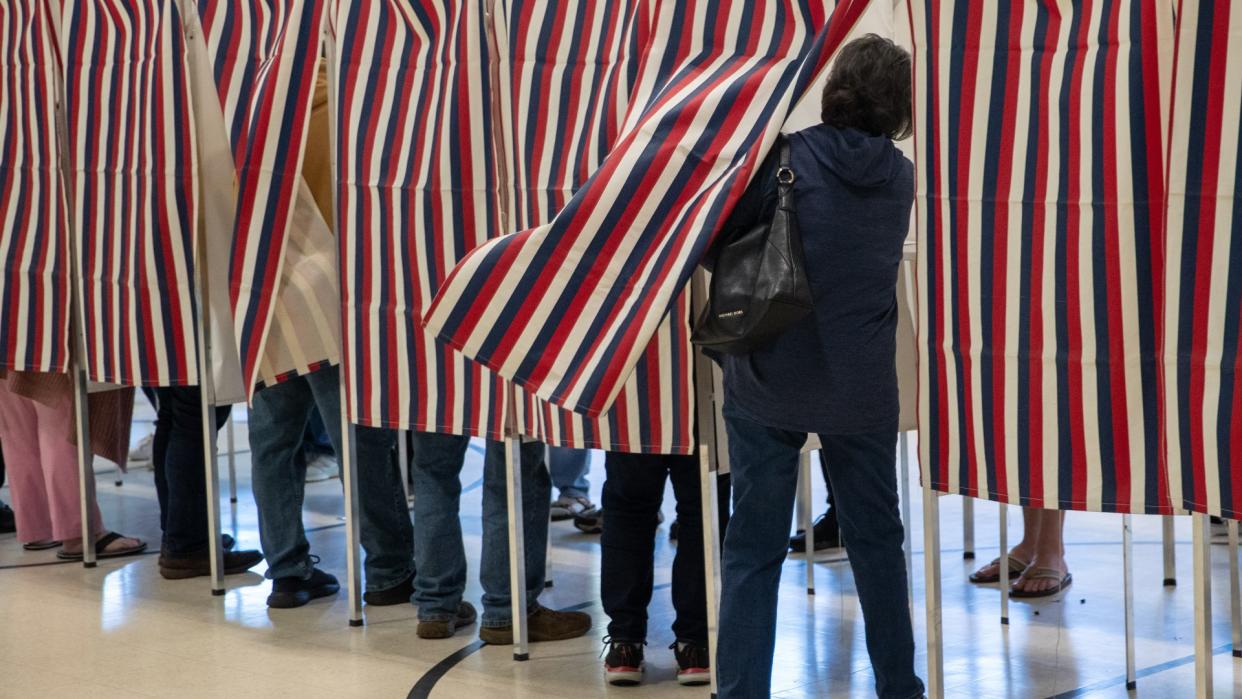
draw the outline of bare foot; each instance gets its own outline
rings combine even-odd
[[[108,553],[131,549],[141,545],[141,541],[134,538],[122,537],[111,542],[106,546],[103,552]],[[75,555],[81,554],[83,550],[81,537],[73,539],[66,539],[63,544],[62,549],[66,554]],[[98,541],[107,535],[107,531],[96,536],[94,540]]]
[[[975,578],[996,578],[999,574],[999,559],[995,562],[989,563],[978,569],[972,576]],[[1009,555],[1013,558],[1025,562],[1029,562],[1032,557],[1029,551],[1019,546],[1011,550]],[[1009,569],[1012,575],[1014,568],[1011,562]]]
[[[1063,556],[1050,554],[1037,554],[1025,571],[1012,585],[1012,590],[1033,593],[1044,592],[1056,588],[1068,573],[1068,565]],[[1047,574],[1047,570],[1053,570],[1060,574],[1059,577],[1054,577],[1041,575],[1037,577],[1037,574]]]

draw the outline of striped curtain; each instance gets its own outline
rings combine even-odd
[[[592,417],[601,415],[615,402],[682,292],[715,231],[745,187],[795,103],[865,9],[867,1],[796,0],[757,3],[734,0],[651,0],[641,3],[644,54],[636,70],[636,85],[613,149],[551,223],[490,241],[461,260],[427,313],[427,327],[451,345],[548,401]]]
[[[58,101],[60,64],[57,32],[60,4],[52,0],[7,0],[0,4],[0,266],[0,368],[44,372],[68,372],[69,261],[65,203],[62,195],[55,105]]]
[[[1164,154],[1173,45],[1171,0],[1083,0],[1079,2],[930,0],[910,3],[914,39],[920,356],[920,418],[923,482],[934,489],[1034,507],[1144,513],[1168,512],[1171,504],[1162,459],[1158,381],[1163,248]]]
[[[229,281],[243,375],[248,391],[258,385],[264,350],[270,334],[288,250],[290,230],[297,201],[306,136],[321,49],[327,3],[316,0],[199,0],[200,15],[207,36],[230,139],[237,159],[239,195]]]
[[[82,266],[79,290],[85,322],[88,375],[92,380],[126,385],[184,385],[197,383],[193,255],[195,222],[196,156],[182,19],[174,0],[143,0],[120,5],[104,0],[67,0],[64,5],[65,42],[69,159],[74,178],[76,241]]]
[[[1168,251],[1164,364],[1165,412],[1172,502],[1193,511],[1242,519],[1242,214],[1242,7],[1210,0],[1183,0],[1179,5],[1175,86],[1170,143],[1167,233]]]
[[[525,230],[550,222],[601,165],[617,141],[642,75],[651,83],[667,79],[656,70],[646,70],[642,62],[651,49],[653,6],[638,0],[602,0],[585,4],[572,0],[508,0],[497,18],[499,89],[502,128],[494,136],[503,143],[509,206],[508,230]],[[593,418],[574,413],[523,392],[527,400],[519,407],[518,426],[523,433],[555,445],[633,452],[688,453],[693,451],[693,400],[688,295],[682,293],[658,329],[612,407],[603,415]]]

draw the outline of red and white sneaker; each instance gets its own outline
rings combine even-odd
[[[686,643],[678,641],[673,643],[670,647],[674,652],[678,665],[678,681],[681,685],[688,686],[706,685],[710,683],[710,670],[709,651],[706,644]]]
[[[644,671],[644,658],[643,643],[638,643],[606,640],[610,645],[604,662],[607,680],[609,684],[619,686],[634,686],[642,683]]]

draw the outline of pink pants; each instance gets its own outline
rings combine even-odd
[[[73,417],[71,403],[55,409],[10,392],[7,380],[0,380],[0,440],[16,517],[17,537],[20,542],[77,539],[82,537],[77,450],[66,438]],[[93,533],[103,532],[100,513],[96,502],[91,505],[91,525]]]

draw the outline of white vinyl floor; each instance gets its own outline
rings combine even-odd
[[[608,688],[603,682],[601,652],[606,620],[599,606],[598,538],[579,533],[569,522],[552,524],[551,574],[555,584],[541,599],[547,606],[580,608],[593,614],[596,626],[585,639],[533,646],[530,662],[514,663],[509,648],[483,647],[470,627],[451,640],[427,641],[415,637],[416,611],[412,606],[369,609],[364,628],[348,627],[345,594],[293,610],[267,610],[262,565],[252,574],[228,578],[227,595],[212,598],[207,579],[171,582],[160,579],[154,554],[159,541],[158,510],[150,470],[132,470],[117,487],[115,472],[98,475],[99,498],[107,527],[151,541],[151,555],[102,563],[95,570],[56,562],[54,552],[24,553],[11,534],[0,538],[0,697],[552,697],[708,697],[708,689],[678,687],[670,651],[672,610],[667,587],[674,544],[667,540],[667,523],[660,529],[646,684],[638,688]],[[946,696],[955,697],[1191,697],[1194,689],[1193,640],[1189,520],[1178,518],[1177,587],[1163,587],[1159,518],[1134,517],[1138,690],[1126,692],[1123,623],[1121,517],[1070,513],[1067,525],[1068,558],[1076,582],[1063,597],[1036,603],[1012,602],[1010,627],[1000,626],[998,590],[966,583],[967,572],[997,553],[997,505],[976,503],[978,561],[963,561],[961,498],[941,498]],[[790,557],[783,582],[773,692],[780,697],[874,697],[857,598],[847,562],[816,562],[817,595],[806,595],[804,559]],[[305,517],[314,554],[344,581],[344,532],[339,481],[308,485]],[[1227,548],[1212,546],[1216,697],[1242,696],[1242,661],[1231,657]],[[244,414],[236,425],[238,504],[230,505],[224,480],[222,507],[226,528],[245,547],[258,548]],[[467,598],[477,602],[481,455],[471,449],[463,479],[467,487],[462,509],[471,569]],[[926,673],[921,500],[915,496],[913,524],[916,640],[920,675]],[[596,497],[602,485],[602,458],[597,454],[590,479]],[[1020,533],[1020,515],[1011,507],[1011,543]],[[150,428],[147,422],[135,426],[135,441]],[[671,494],[664,510],[671,522]]]

